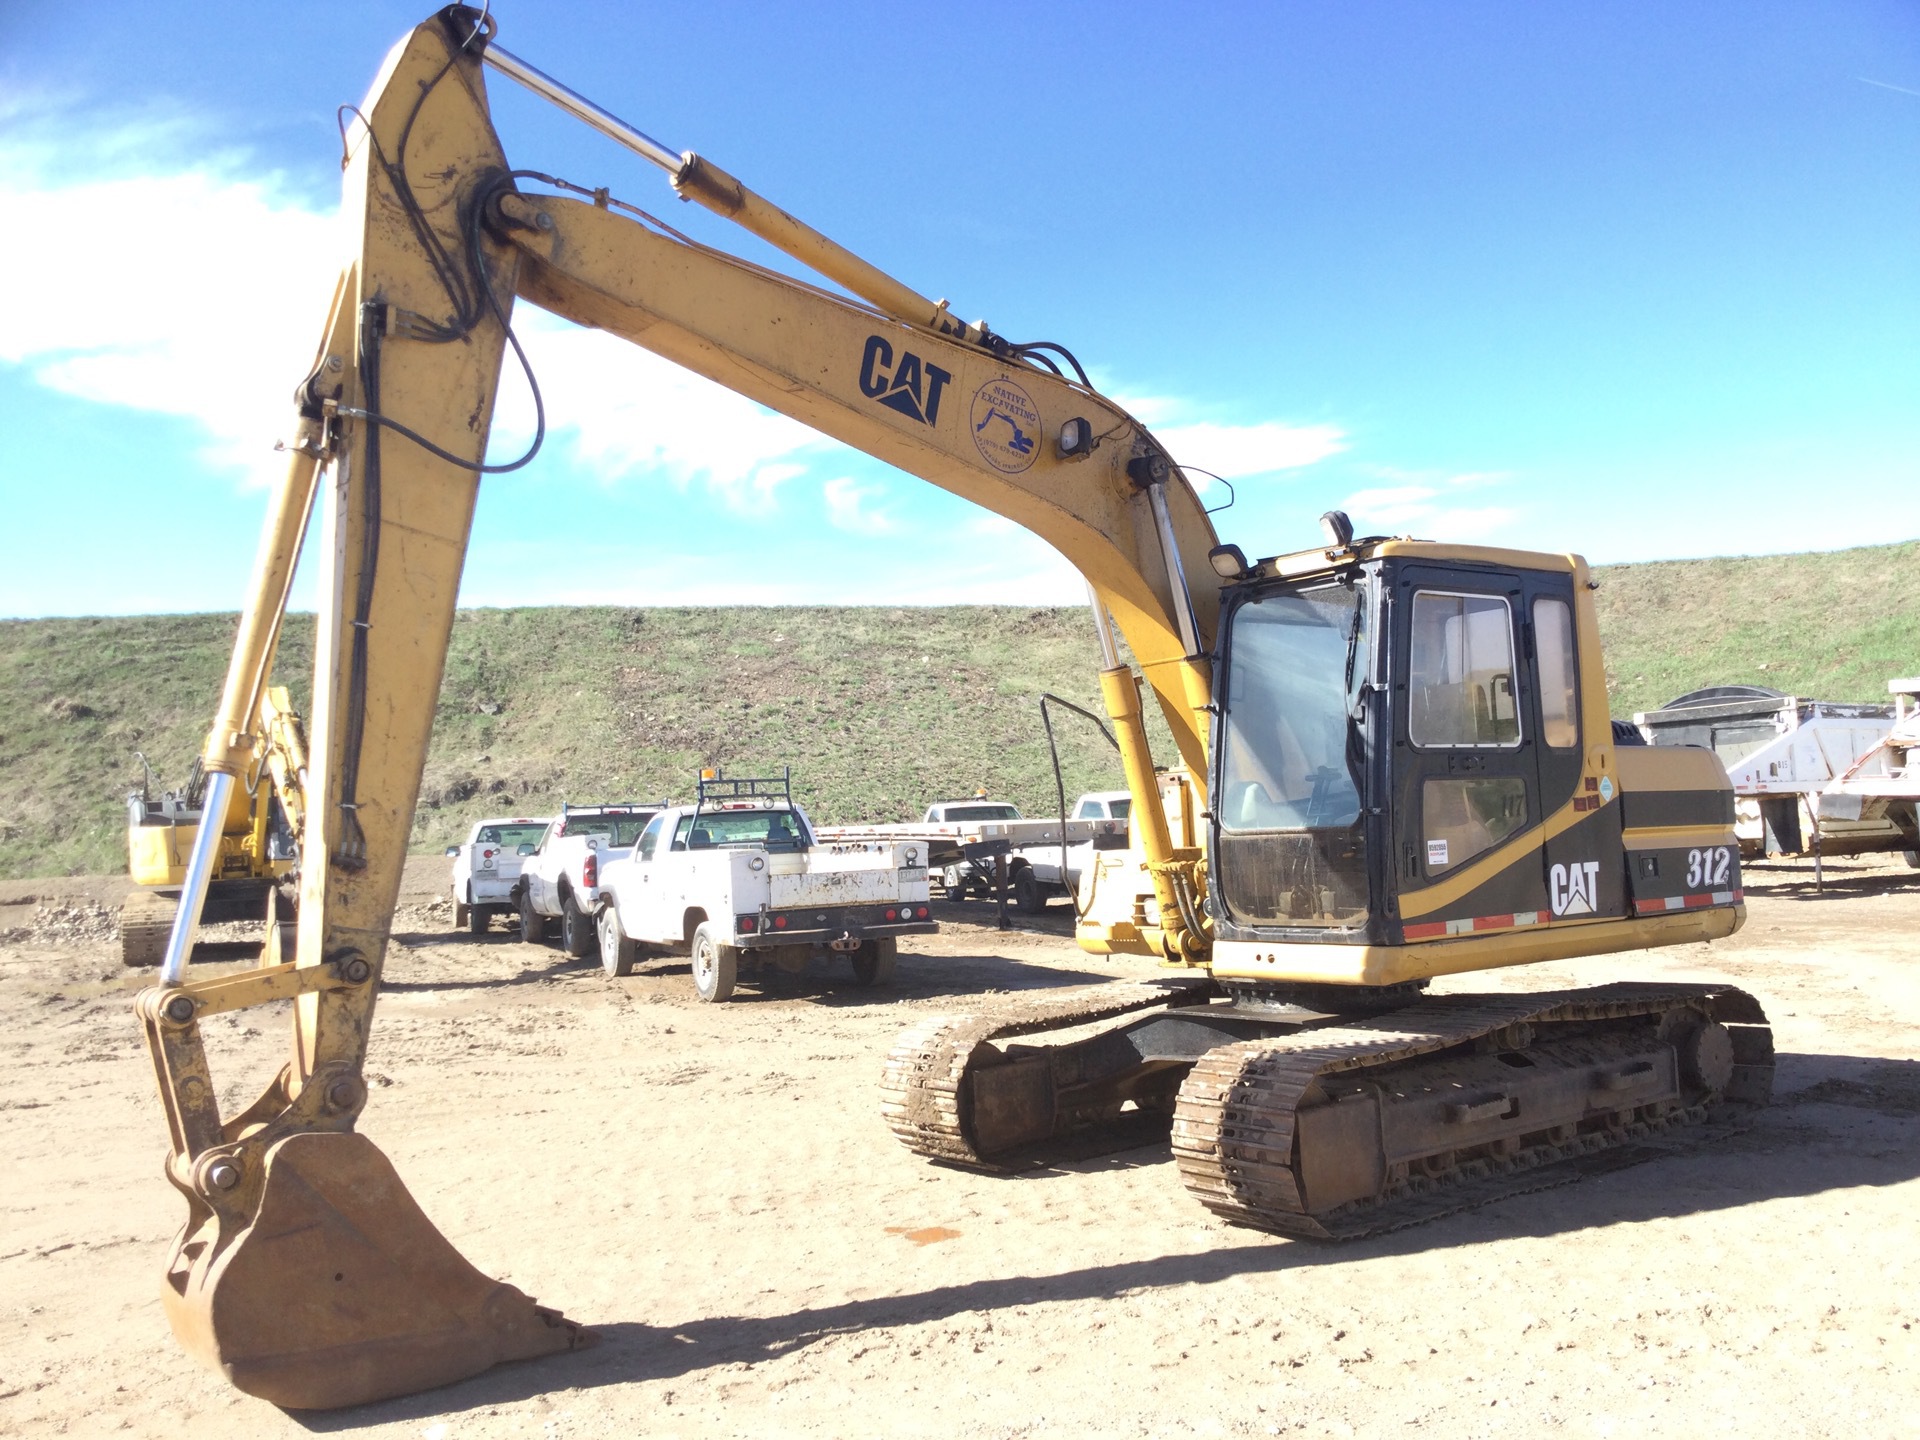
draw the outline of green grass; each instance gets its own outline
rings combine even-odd
[[[1040,814],[1053,806],[1053,782],[1035,699],[1045,689],[1097,711],[1096,646],[1083,608],[878,608],[530,609],[462,611],[455,624],[414,836],[418,848],[446,844],[482,813],[546,813],[561,801],[685,796],[702,764],[745,775],[792,765],[796,794],[821,821],[885,821],[913,817],[931,800],[985,789]],[[123,796],[141,782],[136,750],[146,754],[163,789],[182,781],[211,720],[236,622],[232,615],[0,621],[0,876],[107,873],[124,869]],[[1613,712],[1624,717],[1706,684],[1748,682],[1832,700],[1884,700],[1886,679],[1920,671],[1920,543],[1825,554],[1647,564],[1602,569],[1598,599]],[[1067,792],[1120,786],[1118,760],[1084,720],[1059,721]],[[292,616],[282,643],[279,676],[308,708],[312,617]],[[1156,753],[1171,755],[1162,726]]]
[[[1887,680],[1920,673],[1920,541],[1826,553],[1664,562],[1606,567],[1598,571],[1598,606],[1613,714],[1624,718],[1706,685],[1752,684],[1823,700],[1888,702]]]

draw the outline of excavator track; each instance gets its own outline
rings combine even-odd
[[[155,967],[162,963],[178,905],[176,900],[147,891],[135,890],[128,894],[120,912],[119,929],[122,964],[131,968]]]
[[[1353,1023],[1225,1045],[1200,1058],[1183,1084],[1175,1112],[1172,1147],[1186,1187],[1210,1209],[1229,1220],[1293,1237],[1347,1240],[1390,1231],[1512,1195],[1550,1187],[1662,1154],[1657,1136],[1688,1127],[1723,1128],[1771,1096],[1772,1036],[1758,1002],[1735,988],[1622,984],[1581,991],[1525,996],[1469,995],[1436,999]]]
[[[931,1159],[986,1169],[1008,1169],[1005,1158],[983,1147],[977,1139],[972,1068],[1004,1058],[991,1042],[1049,1030],[1060,1030],[1154,1009],[1202,1003],[1216,993],[1210,981],[1197,978],[1149,982],[1123,982],[1091,986],[1010,1001],[990,1012],[933,1018],[902,1033],[886,1060],[882,1082],[883,1113],[892,1131],[909,1149]],[[1061,1125],[1071,1123],[1071,1115],[1061,1117]]]

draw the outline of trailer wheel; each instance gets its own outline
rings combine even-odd
[[[611,976],[628,976],[633,972],[637,957],[637,943],[625,934],[620,924],[616,908],[610,902],[600,912],[597,924],[598,938],[602,968]]]
[[[695,929],[691,946],[692,973],[696,993],[700,1001],[714,1003],[726,1001],[732,994],[737,976],[739,951],[736,947],[721,943],[710,923],[703,922]]]
[[[573,895],[569,893],[563,902],[561,922],[563,948],[570,957],[577,959],[586,958],[592,954],[596,943],[594,928],[590,920],[579,908]]]
[[[858,950],[850,955],[855,982],[862,987],[892,983],[897,957],[897,939],[893,937],[866,937]]]
[[[519,899],[520,936],[523,943],[534,944],[545,942],[545,920],[533,907],[528,889],[522,888]]]
[[[1023,864],[1012,876],[1012,889],[1016,908],[1024,915],[1041,915],[1046,907],[1046,897],[1031,868]]]

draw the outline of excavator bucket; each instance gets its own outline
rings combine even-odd
[[[256,1191],[226,1215],[199,1199],[170,1256],[163,1300],[182,1346],[225,1374],[238,1389],[289,1409],[327,1409],[375,1401],[451,1383],[506,1361],[532,1358],[591,1345],[590,1332],[470,1265],[417,1206],[388,1158],[358,1133],[292,1134],[267,1149]]]

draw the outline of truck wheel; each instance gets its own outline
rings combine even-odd
[[[523,943],[534,944],[545,943],[545,919],[533,908],[529,891],[522,889],[519,900],[520,936]]]
[[[637,957],[637,943],[625,935],[619,921],[617,911],[612,904],[608,904],[600,912],[597,923],[600,958],[603,970],[612,976],[629,976],[634,969]]]
[[[1023,866],[1013,874],[1011,887],[1016,908],[1024,915],[1038,915],[1044,912],[1047,902],[1045,894],[1030,867]]]
[[[892,983],[897,957],[897,939],[893,937],[869,937],[862,942],[861,947],[850,956],[855,980],[859,986],[885,985]]]
[[[570,957],[578,959],[588,957],[593,953],[596,942],[593,924],[579,908],[573,895],[569,894],[564,900],[561,921],[563,948]]]
[[[1908,867],[1920,870],[1920,849],[1908,849],[1903,852],[1903,858]]]
[[[485,935],[489,929],[491,912],[488,907],[474,904],[463,907],[456,907],[457,910],[464,908],[466,912],[465,921],[470,934],[475,935]]]
[[[692,972],[696,994],[701,1001],[718,1003],[727,1000],[733,992],[738,971],[738,948],[720,942],[712,926],[704,921],[694,932],[691,949]]]
[[[468,906],[456,900],[454,907],[454,913],[453,924],[455,929],[467,928],[471,921],[471,911]]]

